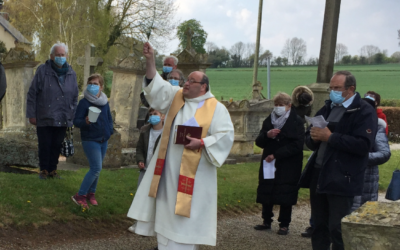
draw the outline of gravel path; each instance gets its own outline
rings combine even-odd
[[[241,250],[272,249],[276,250],[285,249],[307,250],[311,248],[310,239],[300,237],[300,234],[308,225],[308,220],[310,213],[310,207],[306,204],[294,206],[289,234],[286,236],[277,235],[278,223],[274,222],[272,225],[272,230],[266,231],[257,231],[253,229],[253,226],[262,222],[259,214],[246,214],[235,217],[223,218],[218,221],[217,247],[201,246],[199,250],[230,250],[237,249]],[[83,249],[110,250],[146,250],[156,246],[157,243],[155,237],[143,237],[130,233],[126,229],[122,229],[120,236],[106,239],[94,240],[87,239],[87,241],[54,245],[50,247],[38,248],[42,250],[48,249],[57,250],[79,250]],[[276,207],[274,213],[277,214]]]

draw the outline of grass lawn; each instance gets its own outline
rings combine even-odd
[[[381,94],[382,99],[399,99],[398,95],[400,80],[400,64],[385,64],[383,65],[367,65],[345,66],[335,66],[334,71],[343,70],[348,70],[352,72],[357,80],[357,91],[363,94],[369,90],[373,90]],[[251,87],[253,68],[228,68],[226,69],[207,69],[207,74],[210,79],[210,84],[212,92],[219,100],[223,97],[225,101],[232,97],[235,100],[247,99],[251,98]],[[316,81],[317,73],[317,66],[300,66],[296,67],[271,67],[271,97],[280,90],[290,94],[295,87],[299,85],[308,85]],[[267,97],[267,68],[260,68],[258,74],[258,79],[263,84],[264,90],[261,92]]]
[[[100,220],[104,221],[125,218],[136,190],[138,170],[134,169],[110,170],[102,170],[97,192],[97,198],[100,205],[84,211],[70,200],[70,196],[77,192],[87,169],[82,169],[76,172],[66,171],[59,171],[64,180],[39,180],[36,175],[21,175],[5,173],[0,173],[0,228],[9,225],[33,225],[38,226],[47,224],[53,221],[66,222],[77,219]],[[218,208],[219,212],[236,211],[250,211],[259,207],[255,202],[258,179],[259,163],[246,163],[248,164],[226,165],[218,170]],[[389,162],[380,167],[380,189],[384,190],[388,187],[393,171],[399,166],[400,158],[400,151],[394,151]],[[308,189],[300,189],[299,199],[308,199]],[[311,152],[305,151],[304,165]]]

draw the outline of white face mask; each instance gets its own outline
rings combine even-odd
[[[281,116],[286,113],[286,106],[275,106],[273,111],[273,113],[274,111],[277,116]]]

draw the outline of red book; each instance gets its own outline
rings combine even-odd
[[[175,126],[176,133],[175,134],[175,144],[179,144],[186,145],[190,143],[190,139],[189,141],[186,137],[187,136],[194,138],[201,139],[202,129],[202,127],[195,127],[182,125],[179,125]]]

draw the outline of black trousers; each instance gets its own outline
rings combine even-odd
[[[45,127],[37,127],[37,132],[39,148],[39,162],[40,170],[47,170],[49,173],[57,169],[57,166],[62,144],[66,133],[66,127],[54,127],[49,126]]]
[[[288,228],[291,221],[292,210],[292,206],[290,205],[280,205],[278,222],[279,221],[280,222],[279,227],[286,227]],[[273,209],[273,204],[263,204],[262,207],[262,218],[264,219],[264,223],[265,225],[270,224],[273,222],[273,216],[274,218]]]
[[[314,230],[312,236],[312,248],[315,250],[329,250],[332,243],[332,250],[344,250],[341,227],[341,219],[345,216],[349,214],[353,203],[353,196],[344,196],[328,194],[322,194],[316,193],[317,184],[320,172],[320,169],[315,168],[314,171],[312,180],[310,186],[310,193],[312,217],[314,224]]]

